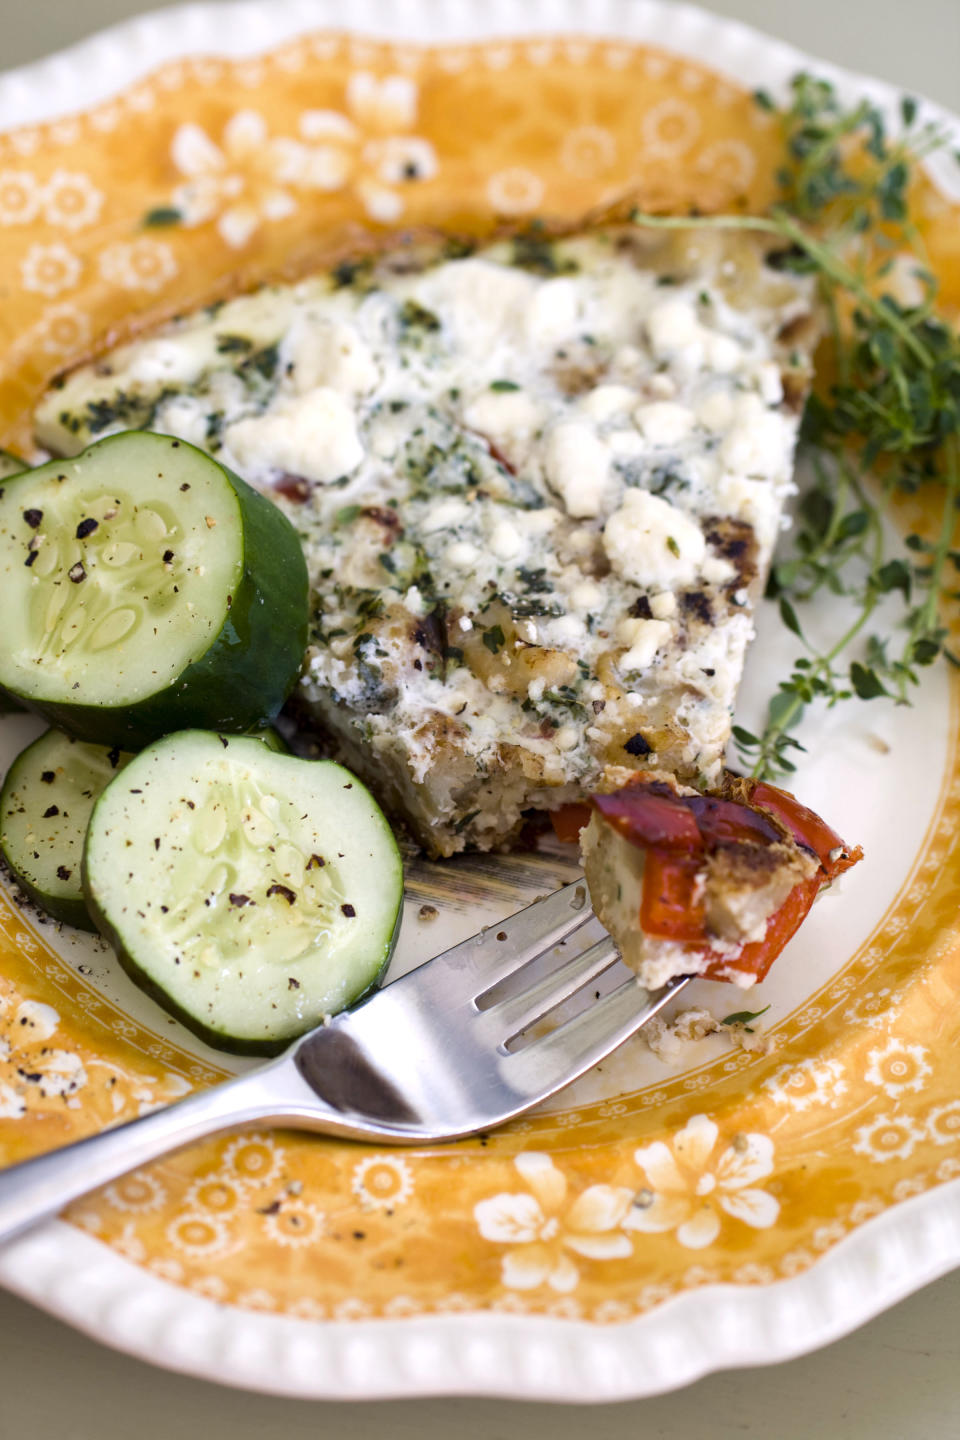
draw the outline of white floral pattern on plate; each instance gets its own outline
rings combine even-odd
[[[61,242],[46,245],[33,245],[28,251],[20,265],[21,283],[24,289],[53,298],[74,286],[82,273],[83,266],[81,260]]]
[[[843,1066],[838,1060],[828,1059],[805,1059],[791,1066],[780,1067],[763,1085],[777,1104],[784,1105],[799,1113],[819,1103],[835,1109],[849,1086],[843,1078]]]
[[[0,227],[31,224],[40,211],[42,190],[35,176],[28,170],[0,170]]]
[[[774,1147],[769,1137],[759,1134],[740,1134],[718,1147],[720,1133],[716,1124],[705,1115],[693,1115],[669,1145],[659,1140],[635,1151],[634,1158],[643,1171],[649,1188],[641,1193],[625,1222],[627,1228],[647,1233],[675,1232],[677,1240],[686,1247],[698,1249],[711,1245],[721,1231],[721,1211],[755,1228],[768,1228],[776,1222],[780,1208],[779,1201],[767,1191],[756,1187],[756,1182],[772,1174]]]
[[[266,1207],[263,1219],[264,1228],[271,1238],[284,1247],[293,1248],[312,1244],[326,1231],[326,1216],[316,1207],[304,1202],[284,1199]]]
[[[365,1157],[354,1168],[351,1184],[352,1191],[364,1206],[384,1209],[396,1207],[409,1199],[413,1191],[413,1175],[409,1164],[400,1157],[379,1154]]]
[[[92,329],[88,316],[70,304],[61,304],[45,311],[40,321],[34,329],[30,339],[45,355],[60,356],[75,353],[88,343],[92,334]]]
[[[487,196],[490,203],[498,214],[509,217],[531,214],[537,210],[543,198],[545,186],[542,178],[526,167],[512,166],[494,173],[487,182]]]
[[[154,1212],[162,1207],[166,1199],[166,1190],[156,1177],[145,1171],[135,1171],[105,1188],[104,1195],[108,1203],[114,1208],[121,1211],[140,1214]]]
[[[856,1131],[852,1149],[857,1153],[865,1156],[872,1161],[885,1162],[896,1159],[908,1159],[917,1143],[925,1138],[925,1130],[907,1116],[891,1116],[883,1113]]]
[[[172,139],[171,159],[185,181],[175,189],[170,202],[184,224],[191,227],[214,221],[223,240],[234,249],[246,247],[264,222],[282,221],[298,209],[296,191],[336,192],[352,185],[370,217],[386,224],[398,220],[404,210],[402,187],[409,182],[433,178],[437,169],[436,153],[429,142],[408,132],[415,122],[418,89],[407,76],[394,75],[379,79],[364,71],[351,75],[346,92],[346,114],[335,110],[304,110],[299,119],[299,138],[270,135],[265,118],[252,108],[235,112],[226,123],[218,142],[193,121],[179,126]]]
[[[101,275],[107,282],[128,290],[157,291],[178,273],[178,266],[172,248],[165,243],[146,238],[141,238],[132,242],[112,245],[101,253],[99,265]]]
[[[883,1046],[871,1049],[867,1054],[868,1065],[864,1077],[869,1083],[878,1087],[889,1097],[894,1099],[907,1091],[916,1093],[922,1090],[926,1079],[932,1072],[926,1058],[929,1052],[924,1046],[906,1042],[892,1035]]]
[[[284,1152],[270,1135],[250,1133],[239,1137],[228,1146],[223,1155],[223,1174],[234,1180],[238,1179],[262,1186],[277,1178],[281,1169]]]
[[[515,1157],[514,1165],[528,1187],[528,1192],[503,1192],[475,1204],[474,1215],[483,1239],[517,1247],[502,1256],[502,1281],[507,1288],[529,1290],[545,1284],[561,1294],[575,1289],[579,1281],[579,1271],[569,1252],[593,1260],[613,1259],[631,1254],[632,1243],[619,1229],[627,1216],[634,1197],[630,1188],[605,1185],[591,1185],[567,1204],[568,1181],[549,1156],[538,1152],[527,1152]]]
[[[926,1125],[929,1138],[937,1145],[955,1144],[960,1136],[960,1099],[934,1108],[926,1115]]]
[[[208,1212],[197,1212],[179,1214],[166,1228],[166,1235],[172,1247],[180,1253],[194,1257],[206,1257],[223,1254],[231,1247],[232,1235],[226,1223]]]
[[[247,1186],[242,1182],[226,1178],[221,1174],[197,1180],[189,1189],[184,1198],[185,1208],[226,1216],[236,1213],[240,1210]]]
[[[57,169],[41,191],[41,205],[47,222],[54,228],[74,232],[84,229],[93,224],[99,217],[104,203],[104,196],[93,184],[86,174]]]

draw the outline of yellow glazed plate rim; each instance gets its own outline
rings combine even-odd
[[[44,1227],[0,1253],[0,1282],[104,1342],[167,1366],[246,1388],[314,1398],[381,1398],[432,1393],[490,1393],[524,1399],[622,1400],[674,1387],[716,1367],[785,1359],[839,1335],[960,1262],[960,1133],[945,1097],[907,1115],[907,1102],[934,1069],[933,1042],[922,1044],[931,1013],[956,994],[956,938],[942,929],[923,943],[935,952],[934,990],[903,1006],[906,1039],[880,1024],[887,1008],[871,1009],[851,980],[827,980],[807,996],[802,1021],[808,1034],[847,984],[868,1085],[888,1098],[851,1134],[864,1172],[900,1176],[882,1203],[867,1187],[839,1205],[844,1220],[823,1226],[772,1264],[759,1263],[753,1248],[777,1214],[787,1215],[764,1118],[746,1133],[722,1134],[712,1120],[687,1113],[718,1067],[705,1064],[638,1094],[679,1117],[657,1141],[619,1159],[618,1180],[662,1179],[680,1133],[703,1152],[701,1188],[706,1177],[722,1196],[708,1223],[725,1224],[739,1245],[739,1264],[711,1269],[707,1250],[688,1256],[681,1284],[647,1286],[626,1303],[610,1272],[609,1297],[580,1310],[570,1290],[571,1254],[583,1257],[585,1288],[592,1247],[598,1266],[625,1254],[611,1210],[625,1186],[606,1184],[588,1156],[614,1150],[608,1138],[611,1105],[585,1092],[575,1111],[556,1111],[534,1123],[538,1161],[529,1166],[531,1131],[505,1137],[495,1178],[474,1208],[469,1244],[488,1243],[491,1274],[505,1277],[485,1305],[454,1304],[454,1294],[430,1302],[399,1295],[372,1316],[362,1308],[292,1306],[277,1314],[274,1298],[261,1286],[242,1295],[217,1291],[216,1245],[208,1275],[193,1274],[191,1287],[148,1227],[158,1181],[114,1194],[112,1231],[92,1209]],[[511,36],[523,36],[529,52],[560,51],[568,69],[600,44],[612,70],[626,45],[655,45],[659,52],[691,61],[689,71],[674,62],[677,87],[702,85],[702,66],[741,85],[778,89],[801,67],[832,78],[847,92],[865,93],[892,114],[899,98],[890,87],[844,73],[739,25],[684,6],[647,0],[597,0],[586,17],[578,0],[415,0],[402,6],[368,0],[350,7],[357,67],[364,65],[363,36],[447,46],[451,73],[474,41],[491,75],[510,65]],[[19,173],[30,164],[30,127],[95,106],[159,66],[189,56],[253,57],[307,32],[343,31],[338,5],[301,1],[191,7],[155,13],[0,80],[0,127],[19,126],[0,158],[0,167]],[[922,928],[931,875],[945,867],[958,799],[956,698],[943,678],[925,698],[942,765],[894,905],[884,904],[850,953],[892,939],[905,923]],[[170,1221],[182,1234],[191,1226],[193,1252],[228,1222],[209,1218],[212,1195],[251,1194],[262,1181],[251,1170],[241,1174],[241,1152],[227,1143],[216,1152],[216,1171],[162,1171],[164,1185],[181,1185],[192,1207]],[[777,1067],[767,1080],[768,1109],[781,1099],[796,1110],[837,1107],[846,1085],[830,1060],[814,1074],[811,1060]],[[380,1222],[368,1159],[343,1162],[355,1192],[366,1197],[370,1232]],[[541,1238],[508,1239],[508,1221],[539,1206]],[[30,271],[40,284],[54,285],[69,263],[62,255],[35,258]],[[45,204],[64,207],[72,192],[69,171],[47,182]],[[260,1194],[256,1210],[284,1246],[298,1239],[281,1235],[270,1192]],[[113,273],[122,277],[143,257],[114,243]],[[537,1264],[549,1302],[537,1305],[526,1300]],[[42,937],[27,927],[15,938],[42,955]],[[287,1212],[311,1226],[317,1217],[305,1200]],[[657,118],[667,144],[678,116],[667,109]],[[957,191],[957,173],[948,167],[937,177],[942,189]],[[498,193],[516,197],[523,187],[514,174]],[[243,1161],[249,1168],[268,1152],[248,1147]],[[643,1236],[651,1245],[677,1245],[675,1237]],[[408,1186],[409,1172],[396,1167],[399,1192]],[[469,1153],[460,1172],[465,1191],[472,1161]],[[728,1087],[743,1067],[728,1062]],[[824,737],[843,749],[845,732]]]

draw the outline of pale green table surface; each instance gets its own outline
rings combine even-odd
[[[593,1440],[726,1440],[753,1436],[773,1440],[960,1440],[960,1273],[946,1277],[839,1342],[811,1355],[780,1366],[714,1375],[676,1394],[605,1407],[551,1406],[473,1399],[408,1401],[352,1405],[291,1401],[238,1393],[152,1368],[95,1344],[0,1291],[0,1440],[299,1440],[323,1435],[350,1440],[573,1440],[587,1430]],[[960,110],[960,0],[711,0],[704,8],[739,18],[838,64],[876,75]],[[4,0],[0,30],[0,65],[7,67],[27,62],[148,7],[133,0]]]

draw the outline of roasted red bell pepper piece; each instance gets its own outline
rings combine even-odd
[[[672,852],[699,852],[703,850],[703,841],[696,817],[682,797],[674,796],[665,786],[662,794],[647,784],[632,783],[611,794],[591,796],[590,803],[624,838],[644,848],[662,849]]]
[[[644,932],[654,937],[706,946],[708,939],[705,930],[705,913],[702,895],[702,880],[698,880],[703,858],[698,854],[677,854],[649,848],[646,852],[639,922]]]
[[[863,857],[862,847],[848,848],[841,838],[817,813],[805,806],[788,792],[763,781],[748,781],[750,803],[771,812],[783,822],[799,842],[816,853],[828,878],[832,880],[849,869]]]
[[[550,812],[550,819],[557,838],[564,843],[576,843],[579,839],[581,830],[588,824],[591,816],[590,806],[585,803],[570,803]]]
[[[764,844],[775,843],[784,839],[782,832],[767,814],[734,800],[719,798],[707,795],[690,797],[684,801],[695,817],[699,831],[707,847],[742,842],[752,842]]]

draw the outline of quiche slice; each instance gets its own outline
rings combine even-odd
[[[753,237],[683,231],[664,235],[612,219],[572,235],[538,230],[477,246],[415,236],[296,284],[272,286],[179,320],[68,375],[51,390],[35,415],[38,441],[55,453],[75,453],[109,431],[140,426],[176,435],[213,453],[286,510],[301,535],[312,587],[312,633],[295,704],[435,855],[509,846],[529,814],[580,800],[615,765],[707,784],[718,777],[755,607],[779,531],[816,332],[809,281],[784,272]]]
[[[706,794],[670,779],[608,772],[608,782],[622,782],[560,816],[571,838],[579,831],[585,873],[596,913],[615,940],[622,957],[650,990],[678,975],[697,975],[749,987],[762,979],[805,918],[820,891],[863,858],[861,847],[850,848],[820,817],[778,786],[725,773],[719,786]]]

